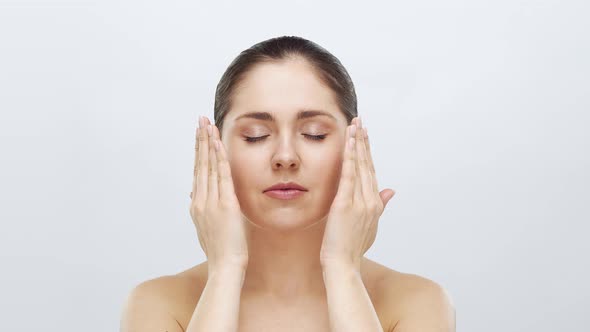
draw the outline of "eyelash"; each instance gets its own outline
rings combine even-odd
[[[311,140],[318,141],[320,141],[326,138],[327,134],[321,135],[308,135],[304,134],[302,135]],[[245,137],[245,141],[246,141],[250,143],[254,143],[262,140],[269,136],[270,135],[264,135],[266,136],[254,137]]]

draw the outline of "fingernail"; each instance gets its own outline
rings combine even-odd
[[[204,121],[203,120],[203,116],[199,116],[199,127],[202,128],[203,128]]]
[[[212,136],[212,127],[213,126],[209,125],[208,124],[207,129],[209,136]]]
[[[350,137],[355,137],[356,129],[356,125],[352,125],[350,129]]]
[[[359,128],[362,128],[362,121],[360,115],[358,118],[358,122]]]

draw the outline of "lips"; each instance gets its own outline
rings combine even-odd
[[[264,192],[264,194],[268,196],[276,199],[285,200],[289,200],[294,199],[300,197],[306,193],[306,191],[294,189],[277,189],[275,190],[269,190]]]
[[[295,190],[302,191],[306,191],[308,190],[304,187],[294,182],[288,182],[284,183],[278,183],[265,189],[264,192],[271,191],[280,191],[278,190],[291,191]]]

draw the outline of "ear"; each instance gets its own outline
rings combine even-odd
[[[394,196],[396,192],[394,190],[390,189],[386,189],[382,191],[381,191],[379,195],[383,203],[383,209],[385,209],[390,199]]]

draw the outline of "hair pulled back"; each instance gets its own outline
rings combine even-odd
[[[214,121],[221,134],[223,127],[223,122],[232,105],[232,97],[237,87],[249,71],[259,64],[268,63],[300,58],[306,60],[322,82],[334,92],[337,104],[347,119],[348,125],[357,114],[357,99],[353,83],[346,69],[337,58],[325,49],[312,41],[296,36],[284,36],[273,38],[260,42],[241,52],[230,64],[222,76],[216,88],[214,107]]]

